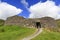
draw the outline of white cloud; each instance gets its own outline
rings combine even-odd
[[[21,3],[28,9],[29,4],[27,4],[29,3],[25,1],[27,0],[21,0]]]
[[[16,15],[22,12],[22,10],[17,8],[16,7],[4,2],[1,2],[0,5],[0,19],[4,19],[4,20],[8,17]]]
[[[40,2],[36,4],[31,6],[29,10],[31,13],[29,17],[30,18],[39,18],[47,16],[50,17],[57,19],[60,18],[60,13],[59,15],[60,9],[60,7],[55,5],[55,2],[51,1],[47,0],[49,1],[47,1],[43,3]]]

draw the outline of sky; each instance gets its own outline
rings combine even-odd
[[[0,19],[7,19],[7,18],[15,15],[22,16],[25,18],[39,18],[47,16],[57,19],[60,19],[60,0],[0,0]]]

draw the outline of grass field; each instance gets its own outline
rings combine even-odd
[[[11,26],[0,26],[0,40],[21,40],[21,39],[30,35],[34,33],[36,30],[35,28],[28,28],[19,26],[13,25]],[[44,30],[43,31],[41,34],[31,40],[60,40],[60,32],[56,32]]]
[[[31,40],[60,40],[60,33],[58,32],[54,32],[50,31],[50,32],[46,30],[44,30],[41,34]]]
[[[1,26],[0,29],[0,40],[19,40],[29,35],[30,35],[35,32],[35,29],[33,28],[28,28],[17,26]]]

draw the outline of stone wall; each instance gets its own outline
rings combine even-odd
[[[18,16],[15,16],[7,18],[7,20],[6,20],[4,25],[18,25],[28,27],[35,27],[36,25],[35,26],[36,22],[40,22],[42,27],[49,27],[53,28],[57,26],[55,20],[53,18],[47,17],[40,18],[30,19],[26,19],[22,17]]]

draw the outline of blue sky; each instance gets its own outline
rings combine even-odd
[[[28,17],[30,13],[26,8],[24,5],[24,4],[21,3],[22,0],[0,0],[3,2],[7,2],[9,4],[14,6],[23,10],[22,13],[21,13],[17,15],[22,16],[28,18]],[[27,3],[28,1],[29,6],[28,4],[28,8],[33,5],[41,1],[42,2],[46,2],[46,0],[26,0]],[[60,4],[60,0],[53,0],[57,6]]]

